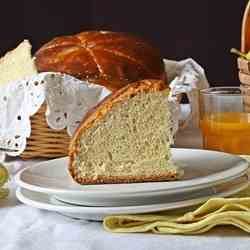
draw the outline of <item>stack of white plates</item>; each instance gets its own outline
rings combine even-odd
[[[240,157],[220,152],[192,149],[172,149],[173,161],[184,170],[184,176],[182,180],[167,182],[160,182],[125,184],[82,185],[80,185],[74,182],[67,172],[68,162],[68,158],[62,158],[39,163],[26,168],[17,174],[16,181],[18,185],[17,194],[18,199],[24,203],[41,209],[45,209],[58,212],[74,218],[94,220],[102,220],[104,216],[110,215],[142,213],[176,209],[196,205],[201,203],[213,197],[224,197],[232,195],[242,190],[248,186],[248,178],[247,174],[248,162]]]

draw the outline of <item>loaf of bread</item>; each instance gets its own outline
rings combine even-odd
[[[5,56],[0,59],[0,85],[3,84],[13,81],[21,79],[25,77],[31,76],[38,73],[35,66],[34,61],[31,55],[31,45],[28,40],[24,40],[23,42],[18,45],[15,49],[6,53]]]
[[[49,42],[40,48],[35,54],[37,67],[40,72],[47,71],[61,72],[69,74],[83,80],[87,80],[91,82],[105,86],[112,91],[121,88],[127,84],[135,81],[149,78],[154,79],[165,79],[165,73],[162,59],[158,50],[142,39],[128,34],[115,32],[103,31],[92,31],[88,32],[83,32],[75,35],[58,37]]]
[[[69,171],[74,180],[81,184],[124,183],[158,181],[172,180],[177,179],[180,175],[178,168],[172,165],[170,159],[170,145],[172,141],[171,113],[167,98],[169,91],[162,80],[143,80],[128,85],[112,94],[91,111],[87,115],[75,133],[70,144],[69,155],[70,160]]]

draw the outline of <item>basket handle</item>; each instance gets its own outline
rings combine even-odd
[[[250,49],[250,1],[249,1],[246,7],[243,18],[242,22],[241,39],[241,50],[243,53],[247,53]]]

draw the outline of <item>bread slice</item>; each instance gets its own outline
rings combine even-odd
[[[108,97],[87,115],[72,138],[69,151],[70,162],[69,167],[69,171],[74,180],[81,184],[122,183],[174,180],[178,178],[180,173],[177,167],[172,165],[170,159],[170,144],[172,143],[171,112],[167,101],[168,91],[165,84],[159,80],[144,80],[126,86]]]
[[[38,73],[37,72],[37,71],[33,60],[31,54],[31,45],[28,40],[25,40],[14,49],[13,50],[6,53],[5,56],[0,59],[0,85],[3,84],[30,76]]]

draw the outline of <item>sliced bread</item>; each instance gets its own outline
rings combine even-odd
[[[171,112],[168,103],[167,97],[169,91],[161,80],[143,80],[128,85],[109,96],[93,110],[89,112],[74,135],[71,142],[69,152],[70,162],[69,167],[69,171],[74,180],[81,184],[122,183],[157,181],[174,180],[178,178],[180,173],[177,167],[172,165],[170,159],[170,145],[172,141]]]

